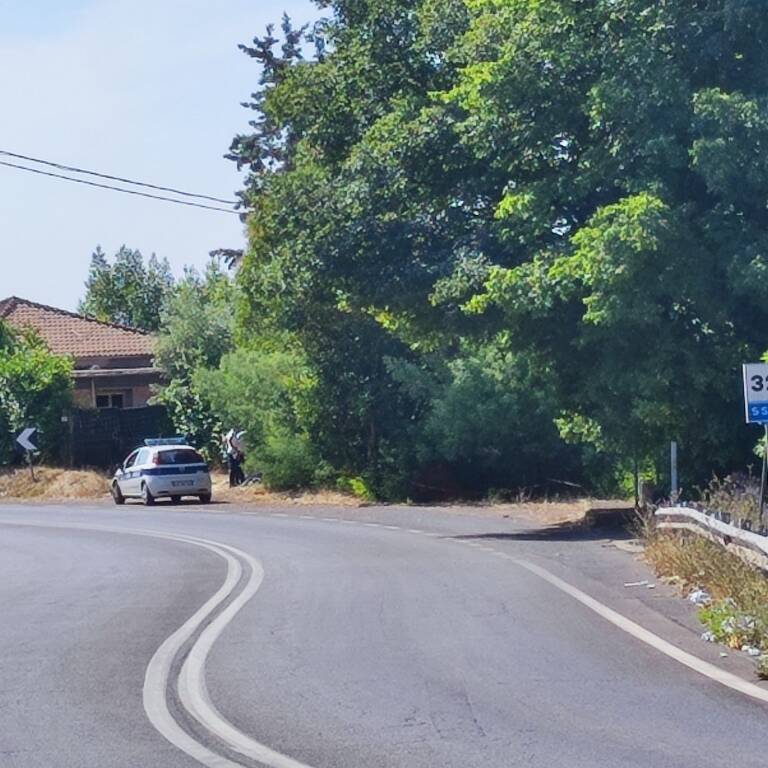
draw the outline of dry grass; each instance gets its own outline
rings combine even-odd
[[[38,482],[33,483],[27,468],[0,472],[0,501],[36,500],[40,501],[103,500],[108,493],[109,484],[107,476],[94,471],[74,470],[40,467],[35,470]],[[522,519],[546,526],[583,523],[588,512],[603,508],[617,508],[625,502],[615,500],[574,499],[551,501],[523,501],[519,503],[477,503],[457,502],[445,505],[438,505],[445,513],[497,518],[502,517]],[[357,497],[334,490],[318,490],[289,493],[269,491],[262,484],[229,489],[227,473],[213,472],[213,499],[235,504],[267,506],[307,506],[316,505],[353,508],[365,506],[366,502]]]
[[[738,556],[724,549],[721,545],[690,532],[668,532],[651,528],[646,532],[644,557],[663,579],[679,585],[684,594],[693,589],[703,589],[713,598],[710,603],[699,609],[699,618],[707,629],[706,636],[733,649],[752,650],[759,655],[757,673],[762,679],[768,677],[768,578],[760,571],[751,567]]]
[[[686,532],[675,533],[660,531],[653,531],[645,537],[645,558],[660,576],[676,583],[685,591],[696,588],[706,589],[715,600],[732,599],[744,610],[768,606],[768,579],[759,571],[749,566],[736,555],[727,551],[721,546],[705,538]]]
[[[759,509],[759,479],[755,479],[750,476],[739,479],[729,476],[722,479],[716,477],[711,480],[708,486],[702,494],[702,502],[710,509],[729,514],[733,524],[738,526],[742,520],[750,521],[753,530],[757,530],[760,526],[762,521]]]
[[[591,525],[599,518],[602,512],[621,510],[628,512],[632,509],[632,504],[623,500],[613,499],[603,500],[588,498],[566,499],[547,501],[522,501],[518,503],[490,503],[477,508],[486,511],[487,516],[497,517],[501,516],[529,521],[545,526],[580,525]]]
[[[294,505],[299,506],[320,505],[331,506],[360,507],[364,503],[359,499],[350,495],[328,490],[306,491],[292,493],[270,491],[260,484],[230,488],[228,482],[228,477],[226,473],[212,473],[213,490],[212,491],[214,500],[225,501],[231,503],[277,506]]]
[[[69,470],[38,466],[35,470],[36,482],[32,481],[29,469],[14,469],[0,472],[0,500],[27,500],[52,501],[82,499],[101,500],[109,491],[108,481],[105,475],[90,470]]]

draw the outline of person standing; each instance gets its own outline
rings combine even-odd
[[[230,487],[235,487],[241,484],[245,481],[245,476],[242,465],[245,458],[242,438],[245,432],[232,429],[226,435],[224,439],[224,446],[227,457],[229,473],[229,483]]]

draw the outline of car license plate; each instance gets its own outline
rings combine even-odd
[[[194,485],[194,481],[172,481],[172,487],[190,487]]]

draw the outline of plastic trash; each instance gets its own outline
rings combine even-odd
[[[701,638],[703,641],[712,643],[716,642],[716,639],[714,633],[710,631],[706,631],[702,633]]]
[[[761,655],[761,651],[758,647],[748,645],[744,645],[741,649],[742,651],[747,653],[750,657],[756,657]]]
[[[688,596],[688,600],[694,604],[699,606],[703,606],[707,605],[711,603],[711,597],[709,593],[702,589],[698,589],[691,592]]]
[[[643,580],[639,581],[633,582],[627,582],[623,584],[625,588],[646,586],[649,584],[648,580]]]

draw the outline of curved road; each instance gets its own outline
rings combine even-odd
[[[1,506],[0,511],[0,768],[95,768],[271,765],[275,768],[588,768],[713,768],[734,763],[743,768],[764,767],[768,750],[768,705],[689,668],[623,630],[520,563],[521,559],[587,594],[670,643],[724,671],[749,678],[750,665],[742,658],[721,659],[717,648],[698,642],[688,608],[661,588],[633,594],[616,583],[649,575],[628,555],[594,540],[564,540],[525,533],[525,525],[421,510],[264,510],[252,515],[165,505],[148,512],[142,508]],[[158,677],[166,647],[167,679]]]

